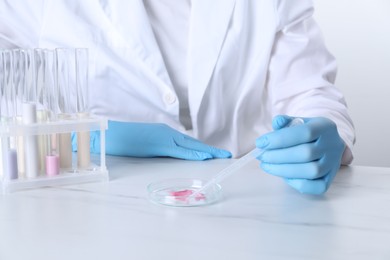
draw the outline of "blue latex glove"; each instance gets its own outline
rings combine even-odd
[[[134,123],[109,121],[106,133],[106,153],[111,155],[139,157],[171,157],[189,160],[203,160],[215,158],[231,158],[230,152],[207,145],[189,136],[183,134],[164,124],[140,123]],[[91,132],[91,153],[100,153],[100,131]],[[72,138],[73,150],[77,149],[77,139],[74,135]]]
[[[272,124],[274,131],[266,134],[256,140],[256,146],[264,151],[258,158],[261,162],[261,168],[267,173],[278,176],[283,177],[289,185],[302,193],[315,194],[321,194],[326,192],[338,171],[340,167],[342,156],[345,148],[345,144],[338,134],[337,128],[334,122],[325,118],[303,118],[305,124],[285,128],[293,118],[288,116],[283,116],[279,115],[274,118]]]

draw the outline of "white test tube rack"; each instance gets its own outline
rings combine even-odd
[[[76,118],[40,123],[35,123],[27,125],[12,123],[0,125],[0,139],[5,140],[11,138],[48,135],[56,134],[85,132],[92,131],[100,131],[100,155],[92,156],[93,159],[88,167],[77,167],[77,155],[73,153],[72,160],[72,168],[60,169],[59,175],[53,176],[49,176],[42,172],[36,178],[30,178],[18,175],[18,179],[10,179],[6,171],[6,163],[3,161],[0,171],[0,193],[5,194],[23,190],[67,185],[71,185],[90,182],[107,182],[109,179],[108,171],[106,167],[105,152],[105,131],[108,126],[107,120],[95,116],[91,116],[87,118]],[[9,152],[7,146],[2,146],[1,148],[2,155]]]

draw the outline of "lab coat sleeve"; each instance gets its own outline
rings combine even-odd
[[[39,36],[47,4],[47,1],[43,0],[25,0],[21,1],[9,0],[2,0],[0,3],[0,48],[6,49],[19,47],[24,48],[33,48],[38,46],[39,42]]]
[[[312,1],[306,0],[295,1],[287,0],[276,1],[275,9],[279,18],[277,30],[269,68],[267,86],[272,104],[272,115],[287,114],[292,116],[309,117],[326,117],[336,123],[340,135],[346,145],[341,164],[350,164],[353,158],[351,150],[355,140],[354,126],[348,114],[345,100],[340,90],[334,86],[337,68],[334,57],[326,49],[320,30],[312,17],[314,11]]]

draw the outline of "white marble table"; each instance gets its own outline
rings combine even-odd
[[[7,196],[0,196],[0,260],[25,259],[55,260],[90,259],[168,259],[233,259],[238,260],[271,259],[390,259],[390,169],[354,166],[342,169],[328,193],[320,197],[302,195],[291,189],[281,180],[260,171],[255,162],[243,168],[242,172],[223,182],[224,200],[211,206],[191,208],[176,208],[157,205],[148,201],[146,187],[152,181],[175,177],[187,177],[208,178],[229,164],[231,160],[216,160],[201,162],[194,162],[162,158],[158,159],[143,159],[112,157],[108,159],[111,181],[107,183],[98,183],[18,192]]]

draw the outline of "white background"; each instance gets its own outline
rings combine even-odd
[[[355,159],[353,165],[383,166],[390,167],[390,43],[390,0],[315,0],[315,18],[322,29],[326,43],[329,49],[338,60],[338,75],[336,83],[345,95],[349,108],[350,114],[356,127],[357,140],[354,150]]]

